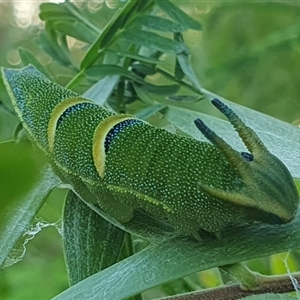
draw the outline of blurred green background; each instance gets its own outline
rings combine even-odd
[[[299,85],[300,75],[300,2],[220,1],[173,1],[187,13],[202,24],[204,28],[203,32],[189,31],[184,34],[185,40],[190,49],[192,65],[203,87],[230,100],[260,111],[291,123],[300,119],[300,89]],[[63,258],[59,222],[61,217],[63,190],[57,190],[52,195],[40,212],[36,225],[20,244],[12,256],[13,263],[21,258],[19,262],[5,268],[0,274],[0,299],[48,299],[67,288],[68,284]],[[39,47],[37,37],[43,26],[38,17],[39,4],[46,1],[8,1],[0,2],[0,66],[17,67],[20,62],[17,49],[23,47],[33,52],[40,61],[51,70],[62,70]],[[103,28],[123,2],[116,1],[74,1],[80,8],[92,11],[94,21]],[[250,261],[250,266],[263,273],[286,273],[285,258],[277,255],[269,259]],[[18,124],[14,117],[0,110],[0,142],[14,138],[8,124]],[[203,286],[213,286],[219,283],[215,271],[199,274]],[[68,42],[73,46],[74,57],[79,61],[86,49],[86,45],[70,38]],[[299,259],[297,253],[289,255],[289,266],[291,272],[299,268]],[[153,290],[147,293],[149,299],[163,294]],[[26,253],[22,253],[25,240],[34,236],[26,245]],[[5,96],[0,95],[2,101],[6,101]]]

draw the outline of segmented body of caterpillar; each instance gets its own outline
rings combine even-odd
[[[196,120],[195,124],[211,143],[201,142],[191,138],[176,135],[151,125],[130,115],[117,115],[94,103],[50,81],[31,66],[20,70],[5,69],[2,74],[15,109],[23,125],[33,140],[49,157],[59,175],[74,186],[74,190],[86,201],[96,204],[102,212],[130,231],[147,236],[148,232],[166,231],[197,235],[200,230],[217,233],[227,226],[251,223],[256,221],[274,224],[288,222],[293,218],[298,206],[298,194],[291,175],[281,161],[270,153],[257,136],[254,131],[245,125],[234,112],[216,98],[213,103],[233,124],[250,153],[239,153],[213,132],[200,120]]]

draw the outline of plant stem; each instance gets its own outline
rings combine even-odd
[[[242,288],[239,284],[227,285],[216,288],[207,289],[196,292],[188,293],[175,296],[165,297],[157,300],[195,300],[199,299],[204,300],[233,300],[240,299],[244,297],[253,295],[269,293],[280,294],[291,292],[295,291],[295,281],[300,282],[300,273],[295,273],[291,274],[276,276],[267,276],[259,275],[256,288],[251,290],[247,290]]]

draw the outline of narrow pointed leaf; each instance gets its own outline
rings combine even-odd
[[[201,90],[201,86],[199,83],[198,79],[195,74],[193,70],[189,61],[189,53],[187,49],[185,50],[187,51],[183,51],[176,56],[178,64],[177,66],[181,68],[182,71],[190,81],[195,88],[196,88],[198,92],[202,94]],[[181,43],[184,45],[183,37],[181,33],[177,33],[173,36],[175,36],[175,40]]]
[[[58,42],[58,34],[53,30],[51,30],[47,28],[40,36],[38,40],[37,40],[40,47],[40,48],[52,58],[56,61],[63,65],[68,67],[72,64],[70,58],[70,56],[65,53],[62,49]]]
[[[97,37],[97,32],[95,32],[89,29],[86,25],[75,20],[59,20],[57,21],[51,22],[51,27],[61,33],[72,37],[78,40],[88,43],[92,44],[95,40]]]
[[[144,109],[140,110],[136,115],[136,117],[142,119],[146,119],[152,116],[158,112],[165,108],[165,105],[159,104],[155,104],[150,106],[149,106]]]
[[[146,57],[141,55],[128,52],[124,51],[112,52],[114,51],[106,51],[106,53],[112,53],[121,57],[128,57],[140,62],[143,62],[151,64],[157,64],[161,62],[158,58],[152,57]]]
[[[143,85],[138,84],[133,82],[133,86],[136,93],[142,102],[143,102],[149,105],[149,104],[152,105],[154,103],[151,97],[150,93],[143,88]]]
[[[125,299],[153,287],[168,281],[183,277],[198,271],[209,269],[215,267],[273,254],[279,252],[287,251],[291,249],[295,249],[300,247],[300,212],[299,210],[295,220],[285,225],[256,225],[238,228],[234,231],[225,232],[221,239],[212,238],[208,238],[200,242],[186,238],[180,238],[163,242],[163,243],[150,246],[142,251],[92,276],[72,287],[54,298],[56,300],[66,300],[70,299],[74,300],[86,298],[93,299],[111,299],[118,300]],[[169,267],[174,265],[174,269]]]
[[[94,101],[99,105],[103,105],[111,94],[114,88],[118,82],[119,80],[119,76],[117,75],[110,76],[112,75],[110,75],[105,77],[99,81],[86,91],[83,95],[83,97],[90,99]]]
[[[59,4],[55,3],[42,3],[40,6],[40,12],[39,16],[41,20],[45,21],[65,18],[69,16],[68,10],[66,6],[64,5]]]
[[[89,207],[74,193],[69,190],[65,203],[63,221],[63,236],[64,250],[70,284],[73,285],[82,280],[104,269],[117,262],[124,238],[125,232],[102,218],[99,214],[96,213]]]
[[[171,95],[167,97],[167,100],[171,101],[182,102],[195,102],[200,100],[201,98],[201,96],[184,95]]]
[[[156,0],[155,3],[165,12],[175,21],[186,27],[186,29],[201,30],[202,30],[202,25],[193,19],[178,7],[169,1],[167,0],[162,1],[160,0]]]
[[[135,29],[128,30],[123,32],[122,35],[123,38],[130,42],[147,48],[164,52],[178,54],[182,52],[185,48],[183,44],[177,41],[175,41],[171,39],[166,38],[154,33],[141,30],[139,30],[135,28]]]
[[[89,77],[98,79],[102,77],[107,76],[119,75],[139,83],[142,84],[144,83],[144,80],[138,76],[130,72],[119,66],[108,64],[104,64],[102,65],[92,66],[85,71],[87,76]]]
[[[134,73],[137,74],[143,78],[147,76],[150,76],[155,74],[156,72],[156,70],[154,66],[150,66],[145,64],[137,63],[135,64],[133,64],[131,68]]]
[[[14,110],[9,96],[6,90],[6,88],[4,84],[2,76],[0,76],[0,100],[9,111],[14,114]]]
[[[49,74],[45,67],[41,64],[34,54],[32,53],[28,50],[22,47],[21,46],[18,50],[19,54],[20,57],[24,66],[31,64],[38,70],[42,73],[49,77]]]
[[[92,65],[95,60],[99,54],[100,51],[105,48],[106,45],[110,43],[115,36],[118,31],[124,24],[126,17],[130,15],[135,9],[139,1],[130,0],[119,10],[106,26],[92,45],[82,60],[80,67],[81,69],[85,69]]]
[[[150,29],[155,30],[166,32],[181,32],[186,30],[186,26],[181,25],[181,23],[176,23],[170,20],[163,18],[155,16],[151,16],[149,15],[147,16],[143,16],[139,18],[136,22],[136,25],[140,23],[140,26],[144,26]]]
[[[176,93],[180,88],[180,86],[179,84],[165,85],[155,85],[148,83],[145,84],[140,87],[146,90],[144,91],[146,91],[153,94],[157,94],[162,96],[164,95],[168,95]]]
[[[35,216],[54,187],[55,187],[61,182],[52,171],[49,165],[41,164],[39,163],[36,167],[34,163],[31,167],[21,170],[22,165],[28,161],[22,162],[19,165],[19,172],[14,167],[14,166],[8,163],[5,167],[1,166],[0,187],[1,185],[0,197],[1,201],[8,200],[9,202],[5,210],[1,209],[0,244],[0,266],[2,266],[16,244],[29,227],[32,220]],[[18,182],[18,176],[26,171],[29,177],[29,169],[34,178],[24,185],[21,191],[16,190],[14,184],[14,193],[11,193],[11,198],[7,199],[8,195],[4,192],[9,186],[10,177],[9,172]],[[24,153],[24,145],[18,145],[14,142],[9,142],[7,143],[0,144],[1,149],[9,147],[10,151],[6,150],[7,155],[6,159],[2,154],[1,159],[5,159],[7,162],[12,161],[8,158],[15,152],[19,153],[21,158]],[[28,155],[36,155],[34,151]],[[34,159],[35,157],[30,158]],[[17,162],[18,160],[13,161]]]
[[[49,25],[53,24],[53,21],[61,20],[64,21],[71,21],[79,23],[81,26],[85,26],[89,32],[95,34],[99,33],[98,27],[92,22],[88,16],[86,16],[84,11],[77,8],[73,3],[68,1],[68,2],[61,3],[55,4],[57,3],[42,3],[40,6],[40,13],[39,15],[40,19],[44,21]]]

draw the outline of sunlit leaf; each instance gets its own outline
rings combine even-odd
[[[64,5],[59,4],[55,3],[42,3],[40,6],[40,12],[39,16],[41,20],[45,21],[52,20],[56,20],[62,18],[66,18],[70,15],[66,6]]]
[[[99,105],[103,105],[108,98],[111,94],[113,90],[119,79],[119,75],[109,75],[104,77],[104,78],[100,80],[90,88],[83,94],[83,97],[90,99],[94,101]]]
[[[95,31],[88,30],[88,28],[85,24],[72,20],[58,20],[51,23],[53,29],[58,31],[62,33],[63,34],[70,36],[78,40],[89,43],[93,43],[97,37],[97,33],[93,32]]]
[[[89,49],[86,54],[82,60],[80,67],[82,69],[88,68],[94,62],[97,57],[99,53],[99,49],[104,49],[111,41],[116,35],[119,29],[123,26],[125,21],[135,9],[138,3],[138,2],[130,0],[126,3],[114,16],[99,35],[98,37]]]
[[[100,31],[96,25],[91,21],[88,15],[83,11],[78,9],[72,2],[67,1],[63,3],[42,3],[40,6],[40,13],[39,15],[41,19],[46,22],[48,26],[53,24],[59,20],[63,22],[70,22],[74,24],[77,23],[81,26],[86,28],[86,33],[91,34],[98,34]]]

